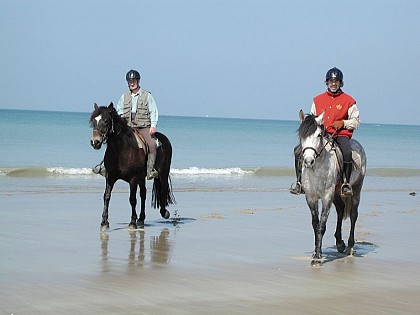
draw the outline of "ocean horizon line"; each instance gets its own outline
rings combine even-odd
[[[263,118],[236,117],[209,116],[205,114],[201,116],[177,115],[159,114],[160,117],[188,118],[195,119],[225,119],[238,120],[261,121],[271,121],[294,122],[298,122],[298,114],[296,114],[297,119]],[[56,113],[79,114],[90,114],[92,111],[85,111],[57,110],[35,109],[4,108],[0,108],[0,111],[20,111],[33,112]],[[365,125],[378,126],[419,126],[420,124],[411,124],[393,123],[371,122],[361,122]]]

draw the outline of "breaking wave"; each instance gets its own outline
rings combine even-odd
[[[252,176],[267,177],[265,176],[276,177],[295,176],[294,169],[292,168],[242,168],[238,167],[220,168],[211,168],[190,167],[186,168],[171,168],[171,176],[182,177],[231,177]],[[38,177],[94,177],[101,176],[93,173],[91,168],[54,167],[23,167],[19,168],[0,168],[0,176],[29,178]],[[380,177],[420,177],[420,169],[406,168],[373,168],[367,170],[367,176]]]

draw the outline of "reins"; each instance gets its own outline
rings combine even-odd
[[[339,170],[342,170],[343,169],[343,165],[340,163],[340,159],[337,152],[337,147],[334,147],[332,143],[331,146],[332,149],[335,153],[336,158],[339,168]],[[331,136],[329,141],[327,142],[333,142],[334,137],[335,139],[335,135],[336,135],[338,130],[336,130]]]
[[[325,134],[327,133],[325,131],[323,135],[322,135],[325,140],[326,138],[326,142],[323,146],[319,152],[314,148],[309,146],[310,147],[307,147],[303,148],[301,155],[302,154],[303,157],[304,152],[309,149],[309,150],[313,150],[315,153],[315,158],[318,158],[321,154],[328,144],[330,144],[332,148],[334,148],[333,147],[332,143],[335,135],[336,135],[337,131],[336,131],[329,137],[328,138]]]

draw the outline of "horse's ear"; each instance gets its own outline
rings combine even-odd
[[[99,106],[95,103],[94,104],[94,109],[96,110]]]
[[[301,109],[299,112],[300,123],[302,123],[305,117],[303,110]]]
[[[112,101],[108,107],[108,109],[112,110],[113,108],[114,110],[114,106]]]
[[[315,122],[316,121],[318,125],[323,125],[324,120],[324,116],[325,112],[321,112],[323,113],[321,114],[315,118]]]

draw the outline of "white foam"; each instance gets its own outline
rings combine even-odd
[[[170,174],[177,176],[240,176],[254,173],[254,171],[248,170],[244,170],[238,167],[228,168],[208,168],[190,167],[188,168],[175,168],[171,169]],[[60,167],[51,167],[47,168],[47,173],[58,175],[92,175],[93,173],[91,168],[82,168]]]
[[[54,174],[67,175],[91,175],[92,173],[92,169],[90,168],[75,168],[55,167],[50,167],[52,168],[47,168],[47,171]]]
[[[181,175],[194,176],[229,176],[234,175],[232,176],[251,174],[255,172],[247,170],[241,170],[243,169],[237,167],[233,168],[208,168],[188,167],[190,168],[176,169],[171,169],[171,175],[178,175],[183,176]]]

